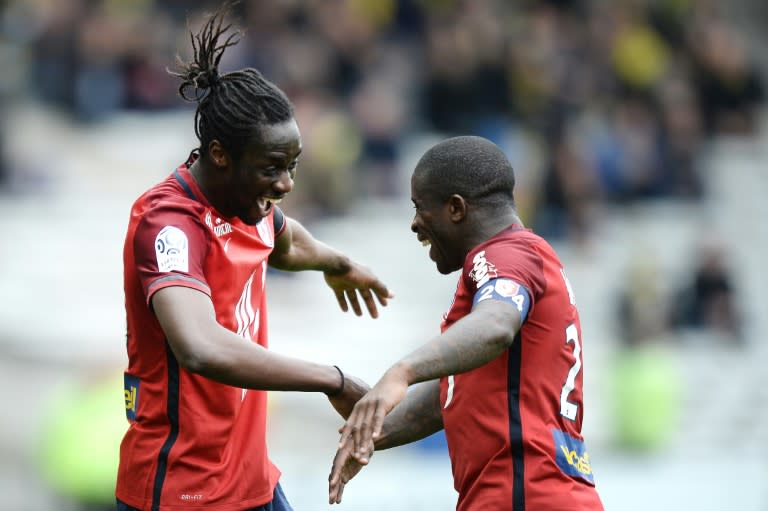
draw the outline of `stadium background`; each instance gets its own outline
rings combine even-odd
[[[408,177],[419,154],[434,141],[453,134],[479,134],[493,139],[506,150],[518,173],[518,205],[525,222],[550,239],[561,254],[579,302],[585,339],[586,435],[599,489],[610,511],[693,508],[702,511],[732,507],[747,511],[768,510],[768,393],[763,362],[768,351],[761,334],[768,330],[764,255],[768,250],[766,91],[768,4],[760,0],[473,1],[447,0],[253,0],[239,5],[247,38],[225,55],[223,70],[255,65],[293,99],[306,146],[294,192],[283,209],[306,223],[317,236],[373,267],[398,295],[378,321],[341,314],[319,275],[273,273],[269,286],[271,345],[277,351],[337,364],[373,383],[393,361],[434,333],[453,292],[456,276],[440,277],[409,229]],[[177,52],[188,56],[187,21],[192,28],[216,2],[173,0],[7,0],[0,3],[0,299],[0,508],[16,511],[100,509],[110,499],[116,446],[125,423],[120,402],[120,374],[125,361],[120,255],[129,206],[138,193],[164,177],[195,146],[191,109],[177,98],[174,79],[166,74]],[[340,422],[321,396],[286,394],[271,397],[270,442],[272,459],[283,469],[283,484],[296,510],[326,509],[326,479]],[[447,456],[439,435],[413,446],[379,454],[347,489],[341,509],[451,509],[455,502]]]

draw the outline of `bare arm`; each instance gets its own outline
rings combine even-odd
[[[287,271],[315,270],[335,274],[342,274],[350,270],[352,263],[348,257],[324,243],[314,238],[298,221],[286,216],[286,225],[284,231],[275,239],[275,246],[268,262],[273,267]]]
[[[442,334],[434,338],[402,359],[389,370],[401,372],[409,384],[443,377],[468,371],[484,365],[495,358],[511,345],[521,325],[520,314],[514,305],[499,300],[487,300],[478,304],[472,312],[455,323]]]
[[[444,332],[405,357],[388,369],[376,385],[358,402],[343,429],[341,443],[352,442],[356,447],[356,454],[362,461],[372,439],[376,440],[380,435],[385,416],[405,397],[408,386],[421,381],[431,380],[468,371],[484,365],[495,358],[511,345],[521,325],[521,317],[517,308],[509,303],[496,300],[488,300],[479,303],[472,312],[455,323]]]
[[[269,390],[313,391],[332,393],[341,387],[341,377],[335,367],[310,362],[278,354],[265,349],[259,345],[245,340],[222,326],[217,322],[212,302],[208,296],[194,289],[178,286],[160,289],[152,296],[152,306],[179,365],[188,370],[219,382],[242,388]],[[356,394],[358,399],[367,389],[366,385],[353,376],[347,376],[343,392],[350,398]]]
[[[375,441],[375,450],[382,450],[410,443],[426,437],[442,429],[443,425],[439,399],[439,380],[433,380],[416,386],[405,398],[386,418],[384,422],[382,433]],[[334,458],[329,479],[329,503],[341,503],[345,486],[368,462],[371,452],[368,452],[362,461],[352,454],[354,446],[351,442],[341,444]]]
[[[333,291],[342,310],[346,312],[351,306],[356,315],[362,315],[362,310],[358,298],[359,293],[372,317],[378,317],[378,311],[374,298],[374,294],[381,305],[386,306],[389,298],[394,296],[387,288],[370,270],[351,260],[340,252],[317,240],[296,220],[286,217],[286,227],[282,234],[277,237],[274,249],[269,259],[269,264],[276,268],[288,271],[315,270],[324,272],[326,282]]]
[[[424,438],[443,429],[443,423],[439,397],[439,380],[432,380],[415,386],[397,406],[387,416],[383,424],[381,435],[374,442],[375,450],[383,450],[414,442]]]

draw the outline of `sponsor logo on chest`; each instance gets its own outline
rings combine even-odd
[[[205,217],[205,221],[206,225],[210,228],[217,237],[221,237],[228,234],[232,233],[232,225],[228,222],[224,222],[221,218],[217,217],[214,220],[210,211],[208,211]]]

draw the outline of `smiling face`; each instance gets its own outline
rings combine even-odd
[[[227,209],[231,216],[237,216],[245,223],[253,225],[269,214],[273,205],[278,202],[292,190],[298,159],[302,149],[300,133],[296,121],[292,119],[283,123],[265,126],[251,140],[240,158],[234,161],[230,169],[230,176],[228,184],[230,203]]]
[[[466,252],[462,247],[460,242],[461,232],[460,224],[463,217],[461,212],[456,211],[455,196],[445,201],[438,200],[429,192],[429,188],[417,170],[411,178],[411,199],[414,205],[415,213],[410,229],[417,234],[417,239],[425,246],[429,247],[429,256],[435,263],[439,272],[443,274],[448,274],[460,269],[463,265]]]

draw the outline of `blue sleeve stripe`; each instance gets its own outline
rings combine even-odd
[[[473,306],[488,299],[504,301],[513,305],[517,308],[521,316],[521,322],[525,321],[531,305],[530,295],[525,287],[508,278],[497,278],[490,280],[478,289],[473,298]]]

